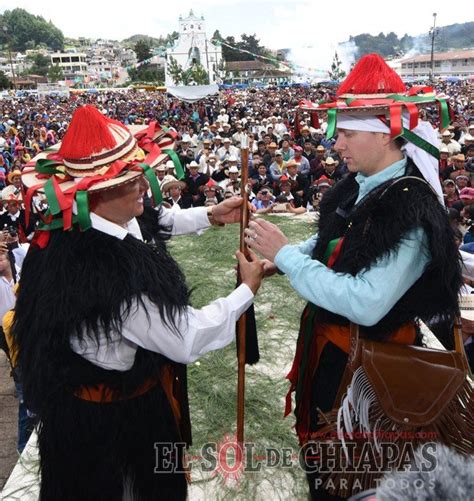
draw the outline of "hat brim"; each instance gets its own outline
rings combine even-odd
[[[165,183],[161,186],[161,190],[162,192],[166,192],[167,191],[173,187],[178,187],[182,190],[186,187],[186,183],[182,182],[184,181],[176,180],[178,181],[172,181]]]
[[[24,185],[27,189],[33,186],[38,186],[38,191],[41,192],[48,179],[40,175],[35,169],[36,162],[41,159],[45,159],[49,155],[58,151],[61,143],[57,143],[54,147],[42,152],[35,157],[23,169],[21,178]],[[116,177],[99,182],[90,187],[87,191],[91,193],[113,189],[119,186],[133,181],[143,175],[143,172],[137,171],[125,171]],[[157,134],[158,138],[157,145],[165,145],[167,149],[174,149],[175,142],[170,143],[170,139],[163,131],[163,134]],[[149,165],[154,171],[160,165],[169,160],[169,155],[162,153]],[[58,184],[62,191],[66,191],[76,184],[72,179]],[[131,126],[129,127],[134,135],[138,132],[148,127],[141,125],[139,126]]]
[[[390,104],[370,104],[370,99],[390,99],[389,95],[385,94],[369,95],[347,95],[338,96],[335,107],[333,102],[331,107],[322,106],[314,104],[313,107],[307,103],[299,105],[298,109],[305,111],[322,113],[326,113],[331,109],[335,109],[338,113],[342,113],[362,115],[382,115],[388,113],[390,110]],[[423,96],[427,99],[422,102],[417,102],[416,105],[420,108],[432,105],[436,103],[436,96]],[[364,100],[368,103],[363,106],[348,106],[344,100],[345,99],[360,100]]]
[[[14,177],[21,177],[21,171],[17,170],[10,172],[7,176],[8,181],[11,185]]]

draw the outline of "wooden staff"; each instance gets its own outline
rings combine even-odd
[[[243,452],[244,434],[245,387],[245,373],[246,351],[246,344],[247,312],[243,312],[238,322],[238,375],[237,398],[237,442],[241,447],[240,452]],[[242,138],[241,145],[241,195],[243,199],[241,210],[240,233],[240,250],[248,260],[249,256],[248,248],[245,242],[245,236],[244,231],[248,226],[249,221],[248,198],[248,153],[249,145],[248,138],[246,135]]]

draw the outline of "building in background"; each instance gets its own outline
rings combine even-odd
[[[171,86],[175,85],[168,69],[170,62],[170,57],[174,58],[184,71],[188,69],[194,64],[198,64],[202,65],[209,75],[209,84],[220,83],[220,69],[222,58],[222,51],[221,47],[214,44],[207,39],[204,16],[197,17],[191,9],[188,17],[184,18],[180,16],[179,21],[179,37],[175,42],[173,47],[167,49],[166,56],[167,61],[165,75],[165,81],[166,85]]]
[[[434,53],[434,78],[458,78],[465,79],[474,75],[474,50],[456,50],[445,52]],[[431,54],[423,54],[400,60],[400,76],[405,79],[428,79],[431,74]]]
[[[258,60],[248,61],[233,61],[225,63],[225,82],[232,84],[276,84],[289,83],[292,78],[292,74],[290,70],[280,64],[278,67],[270,63]]]
[[[53,65],[57,65],[61,68],[66,79],[83,80],[87,76],[88,70],[88,66],[86,60],[86,54],[84,53],[71,52],[63,53],[58,52],[50,54],[51,64]]]

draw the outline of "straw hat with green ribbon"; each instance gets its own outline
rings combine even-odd
[[[52,148],[41,153],[25,166],[21,176],[26,193],[24,198],[28,218],[33,196],[39,192],[45,194],[49,208],[43,218],[39,229],[48,230],[60,228],[70,230],[76,222],[83,231],[91,227],[89,211],[88,194],[113,189],[144,175],[149,182],[154,203],[159,204],[163,199],[154,170],[170,158],[174,161],[178,176],[184,176],[184,172],[174,151],[176,133],[161,128],[155,121],[146,126],[141,126],[132,132],[124,124],[106,117],[93,106],[87,105],[76,110],[62,142]]]

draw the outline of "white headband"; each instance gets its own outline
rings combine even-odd
[[[406,155],[411,158],[425,179],[432,187],[436,193],[441,204],[444,206],[444,200],[443,193],[439,177],[439,167],[438,160],[429,153],[412,143],[407,142],[402,148]],[[382,120],[375,116],[358,116],[341,113],[337,115],[337,127],[343,129],[367,132],[379,132],[389,134],[390,129]],[[430,123],[420,119],[417,126],[410,131],[438,149],[439,143],[436,133]],[[409,117],[404,114],[402,118],[403,122],[403,127],[409,129]]]

